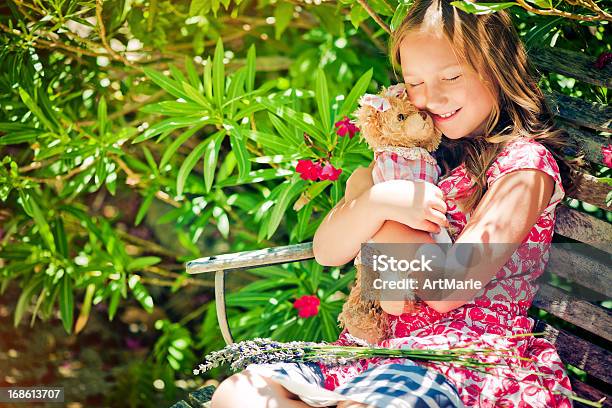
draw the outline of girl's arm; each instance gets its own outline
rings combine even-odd
[[[471,278],[481,281],[483,288],[507,262],[513,253],[520,245],[533,227],[548,204],[553,193],[554,181],[552,177],[545,172],[533,169],[525,169],[512,172],[500,178],[497,182],[492,184],[479,203],[466,226],[454,243],[482,243],[485,253],[484,262],[467,268],[465,274],[461,274],[462,278],[467,280]],[[461,300],[423,301],[441,314],[461,306],[473,299],[480,290],[475,289],[462,291]],[[456,293],[452,299],[458,299]]]
[[[359,251],[362,243],[374,236],[387,219],[394,219],[416,229],[432,232],[440,232],[440,226],[447,227],[448,223],[444,215],[446,208],[442,191],[436,186],[430,183],[404,180],[390,180],[385,182],[373,185],[353,199],[342,198],[320,224],[313,238],[313,250],[317,263],[326,266],[336,266],[343,265],[355,258]]]

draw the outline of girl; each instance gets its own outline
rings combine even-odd
[[[509,349],[527,360],[507,359],[510,365],[487,372],[439,364],[375,358],[340,367],[289,363],[251,366],[223,382],[213,397],[212,407],[255,406],[301,407],[335,405],[339,407],[433,406],[518,407],[572,407],[571,400],[562,394],[571,392],[571,384],[554,346],[545,339],[520,335],[531,332],[534,321],[526,315],[537,290],[535,279],[545,271],[554,227],[556,204],[576,187],[569,170],[574,164],[564,160],[562,131],[554,128],[548,107],[530,72],[525,51],[506,11],[485,15],[470,15],[455,8],[446,0],[416,0],[400,27],[392,35],[390,46],[392,66],[400,65],[410,101],[433,117],[436,127],[444,133],[442,147],[435,153],[446,174],[437,185],[397,179],[374,185],[368,168],[353,172],[347,183],[347,194],[328,214],[315,233],[313,246],[316,262],[330,266],[342,265],[357,257],[362,242],[433,243],[428,232],[438,232],[441,227],[449,227],[454,243],[505,243],[492,249],[486,268],[475,271],[486,285],[483,289],[463,292],[465,300],[420,301],[418,311],[389,317],[393,337],[378,344],[385,347],[438,348],[480,342],[500,350]],[[344,331],[335,344],[352,344]]]

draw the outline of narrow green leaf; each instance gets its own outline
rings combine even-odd
[[[189,139],[193,134],[205,125],[198,125],[193,127],[186,131],[174,140],[170,146],[165,149],[159,165],[159,170],[162,171],[171,158],[181,145]]]
[[[222,130],[212,135],[207,140],[207,144],[204,159],[204,170],[203,168],[206,192],[210,192],[214,179],[217,163],[219,151],[224,137],[225,137],[225,130]]]
[[[4,136],[0,137],[0,146],[5,145],[20,144],[18,143],[30,142],[35,140],[41,132],[36,130],[29,130],[27,131],[22,131],[12,132]]]
[[[293,12],[294,4],[287,2],[281,2],[277,3],[274,9],[275,25],[275,39],[280,40],[283,33],[285,31],[293,17]]]
[[[203,72],[203,84],[206,96],[208,100],[212,100],[213,98],[212,72],[212,65],[211,60],[209,55],[206,61]]]
[[[98,120],[99,132],[99,136],[102,141],[107,131],[107,108],[106,101],[103,95],[100,99],[98,106]]]
[[[28,108],[40,121],[43,126],[48,130],[54,132],[58,132],[59,130],[54,124],[52,120],[46,116],[36,103],[31,97],[23,88],[19,87],[19,93],[21,98],[23,102]]]
[[[519,4],[514,2],[488,3],[474,3],[470,1],[464,0],[460,0],[449,3],[467,13],[470,13],[478,15],[486,14],[490,14],[503,9],[511,7]]]
[[[58,251],[63,257],[68,257],[68,248],[67,239],[62,218],[60,216],[56,216],[54,222],[54,231],[55,241],[58,247]]]
[[[316,99],[320,118],[323,125],[323,129],[326,136],[329,135],[331,124],[329,97],[327,82],[324,71],[320,68],[318,68],[316,74],[316,80],[315,78],[316,86]]]
[[[287,176],[293,174],[293,170],[287,170],[278,168],[280,169],[263,169],[252,171],[243,179],[239,180],[237,176],[229,177],[217,183],[217,187],[223,187],[234,186],[238,185],[243,184],[259,183],[260,182]]]
[[[346,115],[352,112],[356,107],[357,102],[360,97],[364,94],[367,89],[372,77],[373,71],[371,67],[370,69],[363,74],[359,79],[343,103],[338,113],[338,118],[341,119]]]
[[[247,177],[251,169],[251,164],[249,160],[249,154],[246,147],[246,141],[243,135],[241,130],[237,124],[232,124],[234,125],[230,125],[230,143],[233,151],[236,156],[239,173],[239,180],[242,180]]]
[[[178,83],[158,72],[146,67],[143,67],[143,71],[147,77],[148,77],[165,91],[178,98],[189,100],[189,96],[183,91],[181,83]]]
[[[203,91],[202,85],[199,80],[197,72],[193,63],[192,59],[189,55],[185,55],[184,62],[185,67],[187,71],[190,85],[199,91]]]
[[[224,50],[222,40],[219,36],[217,43],[214,54],[212,72],[213,87],[214,99],[218,108],[222,107],[225,93],[225,67],[223,62],[224,56]]]
[[[247,69],[246,72],[246,92],[252,92],[254,88],[255,81],[256,67],[255,63],[256,61],[256,49],[254,44],[250,45],[247,55],[246,64]]]
[[[141,222],[148,210],[152,202],[155,195],[155,189],[152,189],[146,196],[143,200],[141,204],[135,219],[135,225],[138,226]]]
[[[59,301],[60,305],[60,316],[65,330],[69,335],[72,330],[74,310],[74,305],[73,290],[72,279],[69,274],[65,273],[62,279],[60,295]]]
[[[281,219],[285,217],[285,212],[293,198],[307,187],[303,180],[295,173],[293,177],[283,188],[272,211],[268,225],[267,236],[268,240],[274,233],[280,224]]]
[[[129,272],[136,271],[141,271],[143,268],[157,264],[161,262],[161,258],[153,256],[148,256],[144,257],[140,257],[135,259],[128,263],[127,267],[126,267]]]
[[[111,298],[109,304],[108,310],[109,320],[112,321],[116,313],[118,307],[121,294],[121,287],[118,281],[112,281],[109,286],[111,293]]]
[[[14,313],[14,326],[17,327],[22,319],[25,312],[30,303],[33,293],[39,290],[43,283],[43,276],[39,276],[32,279],[22,292],[17,302]]]
[[[169,132],[184,127],[195,125],[203,125],[215,123],[215,120],[207,116],[203,116],[199,117],[184,117],[186,118],[175,117],[164,120],[154,125],[133,140],[131,144],[139,143],[154,137],[164,132]],[[163,139],[161,137],[158,142]]]
[[[182,164],[179,170],[177,177],[177,194],[182,195],[185,184],[188,176],[193,168],[197,163],[203,155],[207,147],[207,141],[204,141],[199,144],[193,150],[186,158]]]
[[[256,101],[260,103],[273,113],[297,127],[302,131],[307,133],[323,143],[327,142],[324,133],[320,131],[321,125],[307,113],[297,112],[287,107],[281,106],[267,98],[257,97]]]
[[[49,249],[53,252],[55,252],[56,248],[53,236],[50,228],[43,213],[37,203],[33,196],[23,190],[19,190],[19,193],[23,208],[28,215],[33,218],[38,228],[39,233]]]
[[[407,0],[400,3],[394,13],[390,24],[390,28],[392,32],[397,29],[404,19],[407,13],[413,2],[413,0]]]
[[[145,286],[140,282],[140,276],[136,275],[132,275],[129,279],[128,284],[137,301],[140,303],[147,312],[152,313],[154,305],[153,300]]]

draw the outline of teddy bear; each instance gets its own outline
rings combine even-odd
[[[383,87],[379,95],[365,94],[359,100],[359,107],[353,114],[356,118],[355,122],[368,146],[374,153],[374,165],[372,171],[372,177],[374,184],[393,179],[421,180],[436,184],[441,173],[440,168],[430,153],[438,148],[441,141],[441,132],[435,128],[431,117],[425,112],[419,110],[409,101],[404,83],[400,83],[387,88]],[[367,300],[362,297],[361,287],[364,270],[361,250],[354,260],[357,275],[354,284],[338,318],[341,328],[346,328],[351,336],[374,344],[389,337],[390,329],[386,313],[396,315],[417,311],[413,293],[406,291],[404,300]],[[440,233],[431,235],[436,243],[452,243],[447,230],[442,229]],[[364,250],[372,251],[371,255],[377,252],[372,247],[365,245]]]

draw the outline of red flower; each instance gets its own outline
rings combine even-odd
[[[316,180],[318,179],[322,169],[320,165],[311,161],[307,160],[298,160],[298,164],[296,167],[296,172],[300,173],[300,177],[305,180]]]
[[[323,180],[329,180],[333,181],[337,180],[342,171],[342,169],[337,169],[333,167],[330,163],[327,163],[323,168],[320,174],[320,179]]]
[[[298,316],[302,318],[307,318],[318,314],[318,309],[320,302],[316,295],[304,295],[297,299],[296,299],[292,306],[298,310]]]
[[[333,167],[329,162],[323,167],[319,164],[313,162],[309,160],[298,160],[298,164],[296,167],[296,171],[300,173],[300,177],[305,180],[330,180],[332,181],[337,180],[343,169],[337,169]]]
[[[612,168],[612,144],[608,144],[606,147],[602,146],[601,151],[602,151],[603,161],[604,165],[609,168]]]
[[[335,123],[335,127],[339,129],[335,130],[337,134],[342,137],[349,133],[349,138],[352,139],[355,134],[361,130],[353,124],[346,115],[343,119]]]

